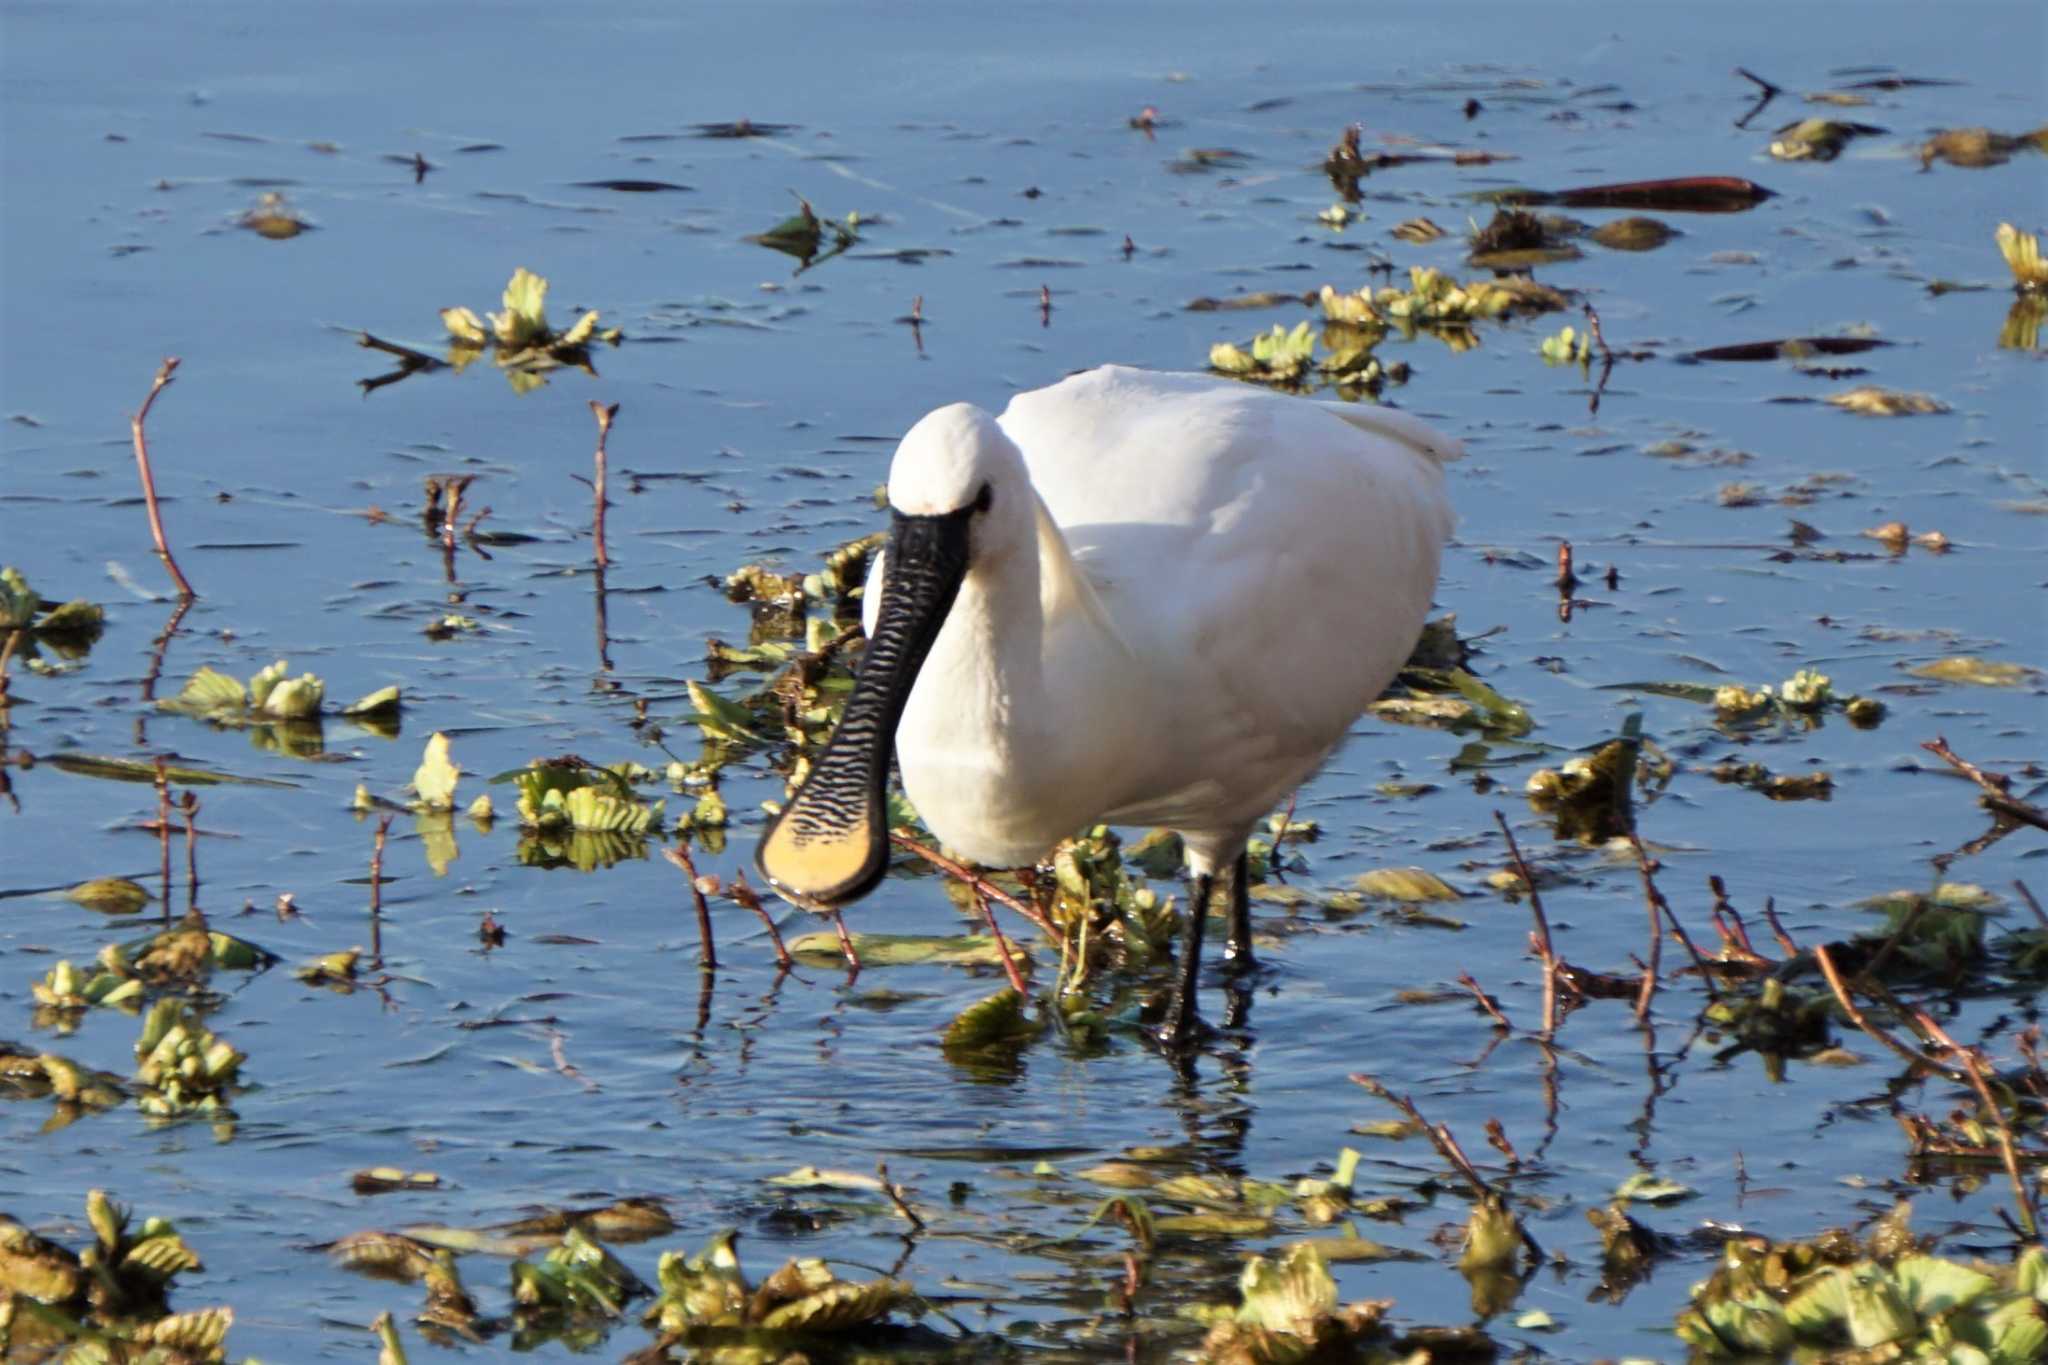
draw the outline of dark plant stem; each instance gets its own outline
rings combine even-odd
[[[1497,809],[1493,815],[1506,841],[1514,867],[1528,891],[1535,928],[1531,936],[1531,944],[1539,959],[1544,975],[1542,1037],[1547,1040],[1554,1035],[1558,1023],[1557,960],[1552,944],[1550,929],[1533,876],[1502,813]]]

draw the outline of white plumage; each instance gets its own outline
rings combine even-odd
[[[934,833],[957,854],[994,868],[1034,863],[1060,840],[1094,823],[1169,827],[1183,834],[1200,907],[1212,879],[1240,857],[1251,829],[1322,762],[1409,656],[1431,603],[1442,548],[1454,524],[1441,466],[1462,448],[1414,418],[1388,408],[1308,401],[1226,380],[1108,366],[1014,397],[999,419],[965,403],[932,412],[905,435],[890,470],[889,493],[900,531],[868,578],[866,613],[871,643],[899,631],[887,608],[914,615],[897,566],[928,557],[904,526],[964,537],[957,591],[934,608],[921,668],[891,643],[871,644],[860,688],[881,695],[880,667],[914,670],[893,736],[906,794]],[[806,842],[823,848],[845,798],[825,780],[808,815],[804,791],[763,845],[762,868],[792,898],[834,904],[830,886],[807,887]],[[848,768],[853,754],[827,752],[818,766]],[[1185,1015],[1194,963],[1183,961]]]

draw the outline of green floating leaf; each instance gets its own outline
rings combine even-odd
[[[341,713],[346,717],[373,717],[394,715],[400,711],[402,703],[401,690],[396,684],[376,690],[344,708]]]
[[[1013,989],[1005,989],[967,1007],[946,1028],[941,1038],[942,1046],[949,1053],[980,1051],[993,1048],[1016,1048],[1029,1043],[1044,1031],[1046,1023],[1026,1012],[1024,999]]]
[[[72,887],[64,893],[67,898],[77,904],[104,914],[123,915],[139,912],[151,899],[150,893],[139,884],[126,878],[108,877],[89,880]]]
[[[1698,1191],[1681,1183],[1664,1179],[1645,1172],[1637,1172],[1624,1179],[1616,1189],[1613,1197],[1619,1200],[1657,1204],[1675,1203],[1696,1195]]]
[[[886,967],[915,965],[1000,966],[1001,950],[993,937],[976,935],[930,936],[857,933],[850,936],[863,967]],[[790,953],[814,967],[845,960],[836,933],[819,930],[788,941]],[[1011,957],[1020,964],[1028,964],[1031,955],[1023,946],[1010,942]]]
[[[1951,656],[1907,670],[1914,676],[1941,681],[1991,687],[2016,687],[2040,675],[2039,670],[2024,665],[1969,656]]]
[[[1424,869],[1411,867],[1395,868],[1373,869],[1358,876],[1353,884],[1361,892],[1369,896],[1405,902],[1423,902],[1457,900],[1462,898],[1460,893],[1435,874]]]

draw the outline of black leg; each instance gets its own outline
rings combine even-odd
[[[1229,932],[1224,955],[1225,963],[1238,970],[1247,970],[1256,966],[1253,950],[1248,888],[1249,877],[1248,852],[1241,851],[1234,864]]]
[[[1192,880],[1187,920],[1177,972],[1177,985],[1167,1018],[1156,1034],[1161,1045],[1172,1052],[1189,1048],[1197,1038],[1196,998],[1205,925],[1214,879],[1211,875],[1198,875]]]

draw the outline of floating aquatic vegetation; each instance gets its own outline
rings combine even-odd
[[[1681,234],[1675,229],[1657,219],[1643,216],[1630,216],[1609,221],[1593,229],[1589,235],[1598,244],[1613,250],[1644,251],[1660,247]]]
[[[764,232],[750,236],[746,240],[797,258],[799,274],[844,252],[859,241],[860,214],[850,212],[843,221],[820,218],[806,199],[797,195],[798,212]],[[828,236],[831,240],[829,247],[825,244]]]
[[[1675,1331],[1702,1359],[1754,1358],[1981,1361],[1991,1365],[2017,1365],[2038,1360],[2048,1347],[2048,1253],[2030,1247],[2008,1266],[1971,1265],[1919,1251],[1905,1228],[1904,1205],[1861,1243],[1839,1231],[1807,1242],[1775,1243],[1750,1236],[1729,1241],[1715,1273],[1693,1290],[1692,1305],[1679,1314]]]
[[[1788,161],[1808,160],[1826,162],[1836,159],[1847,143],[1857,137],[1885,134],[1886,129],[1866,124],[1808,117],[1778,128],[1768,148],[1769,154],[1776,159]]]
[[[1534,266],[1577,259],[1582,253],[1568,240],[1585,232],[1585,224],[1559,216],[1540,216],[1521,208],[1501,207],[1484,227],[1476,228],[1469,241],[1468,264],[1496,270],[1525,270]]]
[[[1446,235],[1444,230],[1425,216],[1403,221],[1389,229],[1390,235],[1402,240],[1418,244],[1436,240]]]
[[[274,190],[262,194],[256,204],[237,221],[238,226],[271,240],[289,240],[309,230],[314,226],[297,212],[282,193]]]
[[[30,991],[37,1007],[37,1023],[47,1022],[61,1034],[75,1030],[80,1016],[95,1005],[134,1013],[139,1010],[145,989],[143,981],[129,968],[119,949],[111,945],[101,953],[100,965],[89,974],[76,967],[69,959],[61,959],[41,980],[33,983]]]
[[[981,1057],[993,1052],[1013,1052],[1027,1046],[1046,1030],[1045,1020],[1030,1015],[1024,998],[1013,989],[1006,989],[966,1007],[944,1030],[940,1043],[948,1057],[956,1059]]]
[[[1835,787],[1834,778],[1824,770],[1798,774],[1775,774],[1757,762],[1739,763],[1729,760],[1714,767],[1708,773],[1715,781],[1749,788],[1775,800],[1829,800]]]
[[[1690,352],[1676,358],[1683,362],[1762,362],[1780,360],[1800,362],[1813,355],[1831,355],[1854,354],[1892,345],[1889,341],[1871,337],[1796,337],[1712,347]]]
[[[510,1269],[515,1318],[523,1334],[530,1335],[536,1325],[593,1316],[610,1320],[620,1317],[628,1301],[654,1292],[604,1245],[579,1227],[571,1226],[539,1262],[515,1261]]]
[[[357,1171],[351,1176],[350,1186],[354,1193],[366,1195],[438,1189],[442,1184],[441,1177],[431,1172],[407,1172],[400,1168],[386,1166]]]
[[[549,281],[519,266],[503,292],[503,311],[491,314],[489,327],[468,308],[459,306],[441,309],[440,318],[451,339],[445,362],[414,349],[360,332],[359,344],[397,356],[400,368],[391,374],[363,382],[367,391],[429,369],[452,368],[460,372],[488,350],[516,393],[526,393],[543,385],[549,372],[569,365],[594,374],[589,351],[595,341],[616,345],[624,338],[618,328],[599,330],[597,310],[586,311],[567,331],[555,332],[548,323],[544,308]]]
[[[1547,365],[1575,364],[1583,369],[1590,364],[1591,348],[1591,335],[1577,332],[1574,327],[1567,325],[1556,334],[1543,339],[1539,345],[1539,353]]]
[[[2041,676],[2040,669],[2012,662],[1986,659],[1974,656],[1951,656],[1916,666],[1907,670],[1912,676],[1945,682],[1988,687],[2013,687],[2029,684]]]
[[[225,1335],[234,1318],[226,1307],[170,1314],[167,1299],[176,1275],[202,1269],[200,1260],[168,1221],[153,1216],[134,1228],[131,1212],[96,1188],[86,1195],[86,1216],[96,1240],[79,1253],[37,1235],[6,1215],[0,1215],[0,1287],[8,1296],[0,1305],[0,1347],[10,1359],[52,1359],[69,1342],[65,1361],[132,1361],[139,1365],[195,1365],[222,1360]]]
[[[744,1360],[785,1358],[791,1353],[837,1356],[836,1342],[852,1346],[882,1328],[891,1314],[923,1305],[909,1283],[890,1277],[864,1282],[839,1280],[823,1260],[793,1258],[756,1287],[749,1287],[734,1249],[736,1234],[729,1230],[714,1235],[701,1253],[688,1257],[674,1251],[664,1253],[658,1267],[659,1298],[645,1313],[646,1322],[661,1334],[654,1346],[634,1359],[649,1362],[671,1359],[670,1351],[681,1351],[680,1359],[738,1365]],[[946,1344],[936,1333],[921,1332],[915,1341],[933,1346]]]
[[[411,786],[417,797],[416,808],[425,811],[451,811],[454,807],[454,795],[462,770],[450,756],[450,742],[445,734],[437,731],[427,740],[421,762],[414,774]]]
[[[1919,147],[1919,156],[1923,170],[1929,169],[1937,159],[1960,168],[1986,168],[2005,164],[2014,155],[2025,150],[2048,150],[2048,127],[2017,135],[2002,134],[1983,127],[1938,130]]]
[[[64,896],[74,903],[103,914],[122,915],[137,913],[153,899],[147,890],[131,879],[116,877],[94,878],[65,890]]]
[[[2048,260],[2043,259],[2037,234],[2020,230],[2010,223],[2000,223],[1994,238],[2014,277],[2016,288],[2025,291],[2048,291]]]
[[[511,780],[518,792],[517,810],[522,826],[541,831],[572,830],[581,833],[624,835],[635,839],[657,829],[665,811],[665,800],[642,804],[634,790],[634,781],[652,779],[654,773],[630,762],[605,769],[574,759],[537,761],[527,768],[500,775],[493,781]]]
[[[36,594],[16,567],[0,568],[0,644],[14,633],[14,654],[33,669],[40,665],[39,646],[47,646],[62,660],[74,660],[84,657],[104,630],[104,608],[79,598],[59,604],[47,601]]]
[[[292,970],[294,977],[310,985],[325,987],[344,994],[353,991],[357,977],[356,969],[362,953],[361,948],[351,948],[326,955]]]
[[[135,1048],[138,1064],[137,1079],[143,1089],[136,1101],[144,1113],[159,1117],[178,1117],[196,1113],[231,1113],[228,1102],[239,1078],[239,1067],[247,1056],[213,1034],[189,1006],[175,997],[159,1000],[146,1017]]]
[[[33,1052],[0,1039],[0,1097],[15,1099],[50,1099],[57,1108],[44,1130],[59,1129],[81,1115],[117,1106],[127,1097],[120,1076],[87,1068],[57,1054]]]
[[[1211,1324],[1202,1346],[1202,1358],[1220,1365],[1268,1365],[1322,1358],[1388,1362],[1398,1358],[1382,1319],[1392,1306],[1392,1300],[1359,1301],[1339,1308],[1336,1286],[1317,1248],[1306,1243],[1294,1245],[1277,1258],[1251,1256],[1240,1275],[1238,1306],[1215,1305],[1196,1311],[1197,1318]]]
[[[155,985],[193,985],[201,982],[212,969],[255,971],[267,969],[278,961],[275,955],[247,940],[211,928],[204,914],[195,908],[171,926],[118,947],[118,967],[104,953],[101,960],[113,970],[130,970]]]
[[[1862,386],[1826,396],[1823,401],[1848,411],[1862,415],[1891,416],[1937,414],[1949,411],[1948,405],[1926,394],[1885,389],[1874,386]]]

